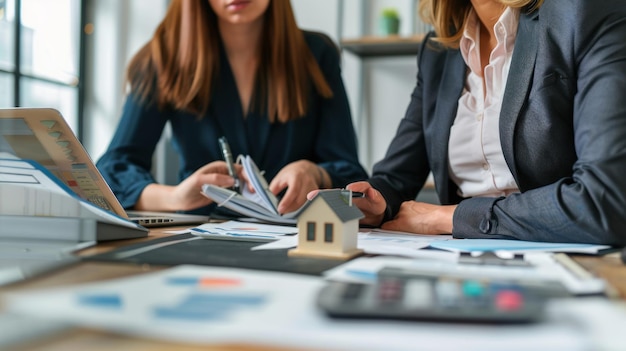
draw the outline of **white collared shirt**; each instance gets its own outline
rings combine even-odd
[[[461,53],[469,69],[463,92],[458,102],[457,114],[451,129],[449,144],[449,169],[451,178],[459,188],[459,195],[463,197],[488,196],[504,196],[519,191],[512,174],[505,161],[500,141],[499,126],[499,118],[519,21],[519,10],[508,7],[494,26],[494,32],[498,43],[491,53],[489,63],[484,70],[484,86],[481,71],[479,34],[480,30],[478,19],[474,12],[470,13],[460,44]]]

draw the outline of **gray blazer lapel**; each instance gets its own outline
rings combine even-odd
[[[518,177],[515,163],[514,150],[514,137],[515,125],[521,111],[523,105],[526,101],[531,87],[538,46],[536,33],[537,29],[537,10],[531,14],[521,13],[516,39],[515,46],[503,99],[500,116],[500,134],[501,144],[506,162],[517,182]]]
[[[450,50],[446,56],[445,69],[441,78],[441,84],[437,93],[438,99],[432,129],[434,132],[432,141],[432,155],[431,160],[433,169],[438,169],[438,172],[432,172],[436,175],[435,184],[447,184],[449,179],[448,170],[448,143],[450,136],[450,129],[456,116],[458,107],[458,101],[461,95],[465,81],[467,68],[459,50]],[[443,194],[448,191],[448,187],[440,187],[439,189],[443,198],[448,198],[449,194]]]

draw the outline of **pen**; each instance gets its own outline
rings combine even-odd
[[[352,191],[348,189],[341,189],[342,193],[351,193],[351,197],[354,198],[365,198],[365,193],[363,192]]]
[[[233,154],[232,156],[231,150],[227,141],[226,137],[223,136],[218,140],[223,154],[223,156],[228,168],[229,175],[234,178],[234,185],[232,189],[238,193],[239,193],[239,182],[234,165]]]

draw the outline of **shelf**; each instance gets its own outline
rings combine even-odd
[[[378,57],[401,56],[413,56],[417,55],[420,45],[424,38],[424,34],[420,34],[409,37],[392,36],[380,37],[373,36],[354,39],[346,39],[341,41],[342,48],[360,57]]]

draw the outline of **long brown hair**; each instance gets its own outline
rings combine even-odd
[[[126,79],[131,89],[141,98],[157,104],[161,108],[167,107],[184,110],[201,116],[207,111],[215,79],[219,71],[219,47],[220,39],[216,15],[207,0],[173,0],[163,20],[157,28],[151,40],[133,57],[128,66]],[[295,21],[295,17],[289,0],[271,0],[265,14],[259,70],[255,87],[259,88],[260,95],[252,100],[252,108],[266,111],[270,120],[285,122],[305,115],[308,108],[308,97],[312,85],[323,98],[331,98],[333,93]]]
[[[420,0],[419,11],[421,17],[423,21],[432,25],[436,34],[435,40],[445,46],[452,48],[458,48],[459,43],[462,36],[468,14],[472,7],[470,0]],[[503,5],[515,8],[525,8],[529,13],[539,8],[544,0],[499,0]]]

